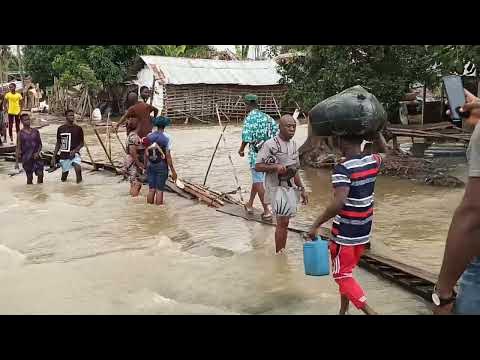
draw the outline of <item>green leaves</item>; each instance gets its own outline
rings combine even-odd
[[[290,84],[288,96],[291,102],[298,102],[304,109],[308,110],[322,100],[354,85],[361,85],[376,95],[391,111],[395,111],[398,106],[398,102],[408,90],[412,83],[428,81],[430,85],[438,81],[438,70],[433,67],[435,63],[432,53],[428,47],[420,45],[411,46],[363,45],[344,46],[308,46],[301,49],[307,55],[297,58],[294,62],[281,63],[280,70],[284,82]]]
[[[68,45],[27,45],[24,50],[25,65],[26,69],[41,86],[48,86],[52,84],[55,76],[59,78],[62,85],[71,86],[82,84],[89,86],[93,90],[117,85],[127,80],[127,68],[144,52],[146,47],[142,45],[114,45],[102,46],[92,45],[88,46]]]

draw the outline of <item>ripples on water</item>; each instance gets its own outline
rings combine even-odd
[[[14,164],[0,162],[0,274],[3,292],[10,295],[0,297],[1,313],[60,313],[229,314],[336,314],[338,306],[337,287],[329,277],[319,278],[306,277],[303,272],[301,239],[298,234],[290,233],[286,255],[274,256],[273,228],[222,214],[201,204],[167,194],[165,208],[145,205],[145,187],[140,197],[133,199],[128,196],[128,184],[108,173],[84,171],[84,184],[75,185],[73,172],[65,185],[59,181],[60,171],[46,175],[45,185],[26,187],[24,175],[8,176]],[[375,251],[432,271],[438,269],[451,216],[463,190],[432,188],[401,180],[380,177],[377,185],[373,247]],[[179,177],[201,183],[219,134],[218,127],[170,128],[173,139],[173,156]],[[430,312],[423,301],[387,282],[360,269],[357,273],[373,307],[383,314],[413,314]],[[240,127],[229,127],[227,131],[227,148],[219,148],[206,184],[217,190],[230,191],[236,188],[227,154],[231,153],[244,190],[248,190],[250,176],[245,157],[240,159],[236,153],[240,144]],[[301,208],[296,221],[312,222],[331,197],[329,171],[308,169],[301,173],[310,195],[310,206]],[[57,125],[41,129],[45,150],[53,149]],[[94,137],[86,130],[88,144],[96,161],[107,162]],[[119,143],[112,138],[113,158],[120,159],[122,155]],[[297,129],[297,142],[302,143],[306,137],[306,126]]]

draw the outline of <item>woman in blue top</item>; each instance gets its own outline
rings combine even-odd
[[[153,126],[157,128],[144,139],[144,144],[146,149],[144,157],[144,163],[146,167],[149,186],[149,192],[147,196],[147,203],[159,205],[163,205],[164,201],[163,193],[170,169],[173,181],[177,181],[177,175],[173,165],[171,154],[171,139],[169,135],[164,132],[166,126],[170,125],[170,120],[162,115],[153,119]]]

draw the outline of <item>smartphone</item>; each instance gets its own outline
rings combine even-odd
[[[443,76],[442,79],[447,96],[449,106],[450,110],[450,116],[453,123],[461,127],[462,117],[468,117],[468,114],[460,112],[460,108],[465,104],[466,100],[464,90],[463,82],[461,77],[456,75]]]

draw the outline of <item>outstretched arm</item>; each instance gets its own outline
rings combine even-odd
[[[334,189],[334,197],[333,199],[321,215],[316,219],[311,228],[308,235],[313,240],[317,234],[319,228],[322,224],[326,222],[340,213],[346,202],[350,188],[349,186],[342,186]]]

